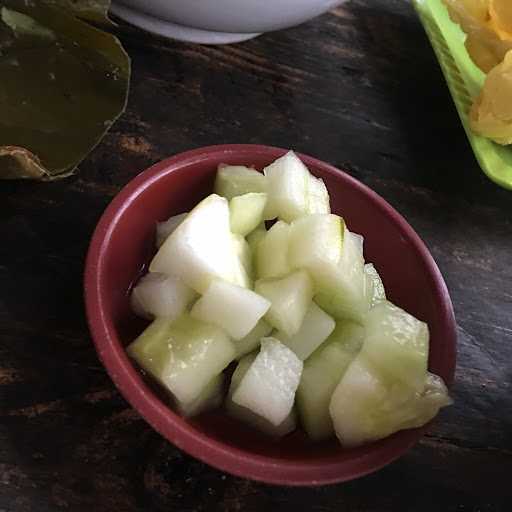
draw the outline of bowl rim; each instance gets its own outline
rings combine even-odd
[[[101,288],[101,271],[111,238],[117,223],[138,196],[162,177],[183,167],[224,155],[239,156],[241,161],[259,155],[275,159],[289,150],[270,146],[246,144],[226,144],[203,147],[177,154],[158,162],[139,174],[121,189],[104,211],[93,233],[86,259],[84,277],[84,296],[87,321],[98,356],[117,388],[134,409],[158,432],[177,447],[205,463],[234,475],[267,483],[294,486],[312,486],[344,482],[374,472],[400,457],[416,443],[429,426],[401,431],[373,445],[374,449],[353,460],[329,461],[319,464],[303,464],[246,452],[240,449],[215,440],[196,430],[155,396],[143,382],[139,373],[130,361],[105,313]],[[367,186],[345,172],[329,164],[309,156],[297,153],[307,166],[340,178],[363,194],[399,227],[423,262],[426,271],[431,275],[436,299],[439,303],[441,314],[439,320],[445,334],[443,351],[448,359],[446,384],[450,387],[454,376],[456,360],[456,323],[452,304],[446,284],[436,263],[421,238],[401,215],[386,201]]]

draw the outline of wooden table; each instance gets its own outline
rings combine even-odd
[[[122,39],[134,62],[129,109],[73,178],[51,184],[4,182],[0,186],[0,512],[86,511],[91,512],[158,511],[411,511],[512,511],[512,194],[486,180],[474,160],[427,39],[409,3],[397,0],[358,0],[302,26],[234,46],[209,47],[165,41],[122,26]],[[350,483],[313,489],[294,489],[266,486],[226,475],[186,456],[155,433],[121,398],[97,359],[85,322],[82,298],[82,271],[89,238],[103,209],[126,182],[153,162],[186,149],[225,142],[262,143],[297,149],[343,168],[378,192],[404,215],[427,243],[443,272],[452,296],[458,321],[459,353],[453,406],[442,412],[434,430],[403,458],[375,474]]]

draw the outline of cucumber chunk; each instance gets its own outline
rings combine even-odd
[[[197,399],[211,380],[223,371],[235,357],[235,348],[225,332],[215,326],[202,322],[187,315],[184,315],[173,321],[163,317],[155,319],[138,338],[127,347],[127,353],[146,371],[151,375],[180,402],[189,403]]]
[[[265,212],[265,219],[269,220],[278,217],[286,222],[290,222],[296,218],[308,213],[308,192],[310,176],[308,169],[306,167],[293,151],[289,151],[264,169],[264,173],[267,179],[267,192],[268,196]]]
[[[341,260],[345,227],[343,219],[335,215],[325,214],[316,214],[299,218],[292,223],[290,229],[288,259],[293,268],[308,270],[318,289],[330,285],[330,274],[325,270],[337,266]]]
[[[313,293],[313,286],[310,276],[304,271],[297,271],[281,279],[265,279],[256,281],[255,286],[256,292],[266,298],[271,302],[271,306],[267,313],[265,318],[269,323],[289,337],[295,335],[299,330],[306,314],[310,306]]]
[[[331,212],[329,195],[326,187],[322,179],[310,175],[308,199],[308,213],[313,214],[328,214]]]
[[[269,309],[271,305],[270,301],[248,289],[222,281],[217,280],[212,282],[204,294],[194,305],[191,311],[191,316],[201,321],[215,325],[224,330],[235,340],[239,340],[247,336]]]
[[[256,251],[260,241],[266,236],[267,231],[264,222],[263,222],[254,229],[246,238],[247,242],[249,245],[250,249],[253,254],[253,261],[255,258]]]
[[[313,302],[311,303],[298,332],[289,338],[285,333],[278,331],[274,336],[289,348],[294,351],[298,358],[304,361],[326,340],[335,328],[335,321]]]
[[[248,409],[269,421],[273,426],[279,426],[290,415],[294,403],[295,393],[300,380],[303,364],[290,349],[274,338],[262,338],[260,351],[245,374],[232,396],[233,402]]]
[[[239,258],[246,271],[249,275],[252,274],[252,256],[250,247],[246,239],[240,235],[234,234],[232,236],[236,254]]]
[[[145,318],[150,319],[157,317],[166,317],[174,319],[181,315],[196,297],[196,292],[174,277],[159,273],[149,273],[142,277],[132,291],[131,296],[131,303],[133,311],[138,315]]]
[[[276,222],[259,242],[255,251],[256,257],[256,270],[258,278],[271,278],[282,277],[290,273],[293,270],[288,261],[288,251],[290,232],[290,225],[282,221]]]
[[[155,240],[157,248],[161,247],[169,235],[170,236],[186,217],[189,213],[183,213],[175,216],[170,217],[167,221],[158,222],[156,228],[156,240]]]
[[[240,359],[247,354],[259,348],[261,339],[269,335],[272,331],[273,327],[261,318],[254,328],[243,338],[234,342],[236,353],[236,359]]]
[[[372,307],[381,301],[386,300],[386,296],[385,289],[379,274],[375,268],[373,264],[369,263],[364,265],[364,269],[366,282],[366,294],[370,299],[370,306]]]
[[[352,447],[383,438],[399,430],[418,427],[430,421],[438,412],[440,408],[451,403],[445,386],[441,379],[425,372],[421,389],[417,391],[400,381],[393,381],[386,377],[360,354],[350,366],[333,393],[330,405],[330,411],[337,437],[344,446]]]
[[[316,277],[319,284],[319,291],[315,297],[315,302],[330,315],[337,319],[344,320],[344,319],[362,323],[370,307],[370,299],[367,295],[366,282],[364,271],[364,263],[361,240],[359,236],[352,233],[343,225],[343,239],[341,259],[337,265],[324,265],[321,274]]]
[[[309,437],[313,440],[318,441],[328,438],[335,434],[329,410],[330,401],[333,393],[348,367],[358,353],[363,343],[364,335],[364,330],[360,325],[349,322],[338,323],[335,330],[324,344],[317,349],[305,362],[303,371],[297,393],[297,406],[301,422]]]
[[[218,168],[213,192],[230,200],[234,197],[254,192],[266,192],[266,179],[264,175],[253,169],[243,166],[221,164]]]
[[[233,197],[229,203],[231,232],[245,236],[255,229],[263,220],[263,213],[267,199],[267,193],[248,193],[243,195]]]
[[[393,379],[398,379],[417,390],[422,388],[425,374],[427,370],[429,343],[429,333],[427,325],[388,301],[382,301],[369,311],[365,321],[366,337],[364,346],[361,355],[366,358],[385,375]]]
[[[204,292],[215,277],[230,282],[236,281],[236,274],[239,262],[232,239],[229,220],[229,207],[225,198],[212,194],[202,201],[190,212],[186,218],[167,239],[153,259],[150,265],[150,272],[159,272],[178,277],[186,284],[200,293]]]
[[[197,398],[190,402],[182,402],[175,400],[175,407],[182,416],[187,417],[192,417],[219,407],[222,403],[224,386],[224,374],[222,373],[215,377],[205,386],[203,390]]]
[[[277,218],[290,222],[299,217],[310,214],[330,214],[329,194],[322,179],[312,176],[307,168],[293,151],[289,151],[264,169],[264,173],[267,179],[267,187],[268,199],[264,215],[267,220]]]
[[[283,422],[276,426],[263,417],[255,413],[249,409],[234,402],[232,398],[240,383],[254,361],[257,355],[253,353],[247,355],[241,359],[231,378],[231,383],[225,403],[226,412],[231,416],[272,437],[277,438],[281,437],[296,429],[296,414],[293,408]]]

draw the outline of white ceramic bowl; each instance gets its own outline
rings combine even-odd
[[[133,24],[151,32],[175,39],[206,44],[223,44],[243,41],[255,37],[263,32],[271,31],[297,25],[327,11],[332,8],[345,2],[347,0],[114,0],[111,9],[112,13]]]

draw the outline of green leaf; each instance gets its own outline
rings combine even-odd
[[[59,7],[69,12],[73,13],[78,17],[84,20],[98,23],[102,23],[109,21],[108,16],[108,11],[110,4],[110,0],[45,0],[46,3],[55,6]]]
[[[56,179],[70,174],[99,141],[126,107],[130,72],[130,61],[117,38],[84,22],[76,17],[76,10],[63,10],[64,0],[58,0],[59,7],[47,4],[57,0],[22,2],[15,0],[0,1],[0,179],[24,178],[43,179]],[[102,19],[106,15],[107,1],[85,2],[91,6],[89,19]]]

